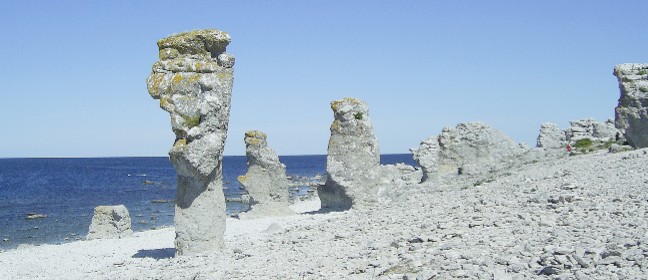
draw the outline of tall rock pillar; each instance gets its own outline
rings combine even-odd
[[[334,120],[330,127],[331,134],[328,147],[327,164],[327,182],[318,189],[322,207],[337,210],[345,210],[354,207],[371,204],[376,201],[376,194],[379,186],[380,168],[380,155],[377,141],[368,112],[368,107],[366,103],[360,100],[351,98],[344,99],[331,102],[331,107],[334,113]]]
[[[227,33],[217,30],[198,30],[174,35],[158,41],[160,60],[153,64],[152,74],[147,79],[148,90],[153,99],[160,99],[160,107],[170,113],[172,129],[176,137],[174,144],[169,153],[171,161],[177,174],[177,192],[175,202],[176,251],[178,255],[187,255],[218,250],[224,246],[223,237],[225,229],[225,202],[222,187],[222,169],[221,165],[224,145],[227,135],[233,80],[234,57],[226,52],[226,46],[232,41]]]
[[[265,133],[258,131],[249,131],[245,133],[247,164],[248,169],[246,174],[238,177],[239,181],[249,193],[250,197],[251,210],[243,213],[239,213],[239,218],[253,218],[271,216],[279,216],[295,214],[288,206],[289,192],[288,194],[289,182],[286,176],[286,168],[279,160],[278,155],[267,144],[267,137]]]
[[[635,148],[641,148],[648,147],[648,64],[620,64],[615,67],[614,74],[617,78],[619,82],[620,96],[616,109],[615,122],[616,127],[623,132],[628,143]]]

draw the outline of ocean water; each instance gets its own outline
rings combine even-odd
[[[0,159],[0,251],[15,248],[20,244],[56,244],[83,239],[87,234],[94,208],[99,205],[109,205],[124,204],[128,209],[131,216],[133,231],[140,231],[173,225],[174,206],[173,201],[176,190],[176,175],[167,157],[151,157],[149,158],[56,158]],[[310,155],[308,156],[283,156],[279,159],[286,165],[287,175],[294,177],[312,177],[325,174],[326,155]],[[223,174],[224,192],[226,197],[239,197],[244,193],[236,178],[246,172],[246,156],[225,156],[223,160]],[[382,155],[381,162],[385,164],[401,162],[415,166],[410,154]],[[227,202],[227,211],[231,214],[246,210],[248,205],[240,203]],[[26,219],[29,213],[43,214],[48,217],[37,219]]]

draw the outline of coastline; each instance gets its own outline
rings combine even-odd
[[[228,219],[224,250],[204,255],[173,257],[173,228],[138,233],[132,238],[75,242],[61,245],[48,245],[0,253],[0,279],[62,278],[67,279],[362,279],[440,279],[458,278],[479,279],[552,279],[557,277],[574,279],[636,279],[648,274],[648,207],[648,148],[619,153],[594,153],[521,165],[491,176],[490,180],[455,180],[437,185],[425,185],[403,190],[390,202],[371,209],[324,213],[308,213],[317,209],[317,199],[296,205],[312,205],[299,211],[305,214],[250,220]]]

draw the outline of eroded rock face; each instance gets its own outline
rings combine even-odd
[[[615,128],[614,122],[610,119],[605,122],[598,122],[592,118],[586,118],[584,119],[570,121],[570,128],[565,130],[566,139],[572,149],[571,154],[578,154],[590,152],[596,150],[607,149],[614,144],[623,144],[625,141],[621,132]]]
[[[537,148],[554,149],[563,149],[567,146],[567,141],[565,132],[560,129],[557,124],[549,123],[542,123],[539,135],[537,139]]]
[[[438,136],[433,136],[427,138],[421,142],[419,148],[415,149],[410,149],[414,159],[421,167],[422,171],[422,175],[421,182],[429,182],[431,183],[439,181],[438,162],[438,157],[440,148],[438,138]]]
[[[628,143],[635,148],[639,148],[648,147],[648,64],[620,64],[615,67],[614,74],[617,77],[621,94],[616,109],[615,120],[617,128],[623,132]]]
[[[435,137],[431,137],[423,141],[418,149],[413,151],[415,159],[422,168],[424,173],[423,177],[424,182],[428,182],[432,179],[450,175],[481,175],[500,170],[510,167],[522,161],[523,156],[529,151],[499,131],[480,122],[459,123],[455,128],[444,128],[441,134]]]
[[[330,127],[331,135],[328,146],[327,167],[327,180],[325,185],[319,187],[318,191],[323,208],[329,209],[342,210],[369,205],[375,202],[380,173],[380,155],[378,145],[369,116],[367,103],[351,97],[331,102],[331,107],[334,113],[334,120]]]
[[[243,185],[248,192],[250,197],[251,210],[247,212],[238,214],[240,218],[252,218],[270,216],[279,216],[293,214],[293,211],[288,208],[288,195],[289,182],[286,176],[285,166],[279,160],[278,156],[267,144],[267,137],[265,133],[258,131],[249,131],[245,133],[246,152],[248,169],[246,174],[238,177],[239,182]]]
[[[542,123],[537,140],[536,148],[529,153],[528,161],[545,159],[546,158],[558,158],[568,156],[569,154],[567,150],[568,141],[565,131],[560,129],[557,124],[549,123]]]
[[[566,138],[568,141],[572,142],[587,138],[590,139],[603,142],[612,141],[616,141],[620,137],[619,132],[615,127],[613,120],[608,120],[605,122],[598,122],[592,118],[587,118],[583,119],[570,121],[570,128],[565,130]]]
[[[153,98],[160,100],[160,107],[170,113],[172,130],[177,137],[169,153],[170,158],[178,177],[175,211],[176,249],[177,255],[184,255],[217,250],[223,247],[223,236],[225,229],[225,203],[222,187],[222,154],[227,134],[233,81],[233,71],[234,57],[226,52],[226,47],[230,42],[230,37],[227,33],[217,30],[199,30],[173,35],[158,41],[160,60],[153,65],[152,73],[147,80],[148,91]]]
[[[88,240],[97,239],[117,239],[131,236],[133,232],[131,229],[131,219],[127,208],[123,205],[118,205],[114,206],[98,206],[94,209],[94,213],[87,237]]]

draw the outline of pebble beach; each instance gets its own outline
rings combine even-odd
[[[298,214],[290,216],[243,220],[228,218],[225,236],[226,248],[222,251],[194,256],[175,256],[173,228],[139,232],[128,238],[81,241],[64,244],[25,247],[0,253],[0,279],[647,279],[648,271],[648,148],[620,153],[600,152],[532,163],[501,171],[487,177],[447,180],[435,185],[423,184],[399,190],[390,203],[376,208],[327,213],[319,210],[318,199],[296,203],[290,207]]]

